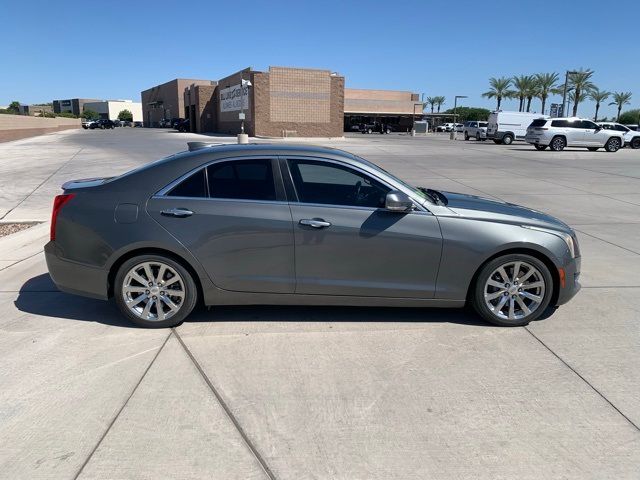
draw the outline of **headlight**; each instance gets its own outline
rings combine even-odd
[[[523,225],[523,229],[524,228],[540,231],[555,235],[563,239],[568,248],[572,258],[580,257],[579,245],[576,236],[561,231],[532,226]]]

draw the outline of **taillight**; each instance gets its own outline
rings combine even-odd
[[[55,240],[56,232],[56,228],[57,218],[60,211],[65,204],[75,196],[75,194],[61,194],[63,195],[58,195],[54,198],[52,214],[50,230],[50,240],[53,241]]]

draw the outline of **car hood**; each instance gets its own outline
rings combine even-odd
[[[572,229],[562,221],[550,215],[528,208],[519,205],[472,195],[449,192],[443,192],[447,199],[447,208],[458,216],[485,221],[534,226],[562,231],[568,233],[572,233]]]

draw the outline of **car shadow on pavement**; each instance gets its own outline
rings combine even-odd
[[[15,307],[22,312],[42,316],[81,321],[96,322],[112,326],[132,328],[140,328],[126,320],[120,313],[114,303],[63,293],[58,290],[48,274],[42,274],[30,279],[22,285],[17,298],[14,302]]]
[[[362,322],[391,323],[395,322],[414,323],[448,323],[499,329],[484,321],[469,308],[423,308],[401,307],[355,307],[333,306],[263,306],[215,306],[210,308],[198,307],[189,317],[186,323],[205,322],[352,322]],[[131,328],[141,328],[131,323],[122,316],[113,302],[93,299],[64,293],[57,290],[48,274],[42,274],[30,279],[22,285],[14,304],[22,313],[80,321],[96,322],[112,326]],[[543,314],[540,319],[548,317],[552,312]]]

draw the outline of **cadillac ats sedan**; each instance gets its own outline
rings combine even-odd
[[[495,200],[413,186],[370,162],[347,152],[321,147],[282,145],[197,145],[187,151],[156,161],[117,177],[69,181],[53,204],[50,242],[44,247],[50,276],[61,291],[105,300],[113,298],[124,316],[144,327],[171,327],[183,322],[198,303],[206,305],[319,305],[445,307],[472,306],[486,321],[503,326],[522,326],[571,299],[579,291],[580,252],[576,234],[566,224],[544,213]]]

